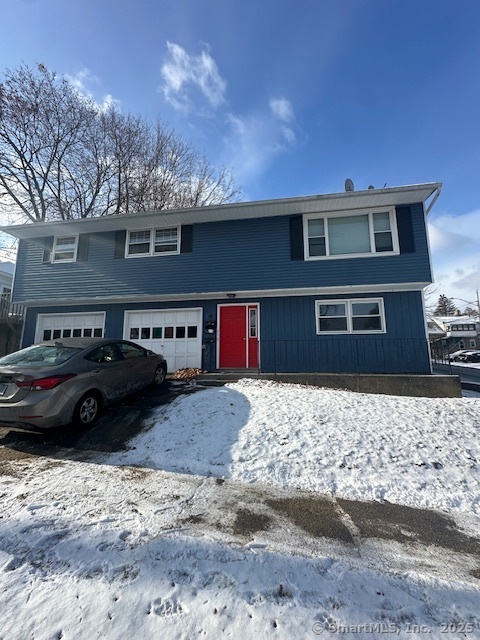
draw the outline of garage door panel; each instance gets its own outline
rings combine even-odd
[[[90,313],[52,314],[39,314],[37,318],[35,341],[64,338],[77,337],[95,337],[100,338],[104,336],[105,312],[92,312]]]
[[[135,312],[125,311],[124,337],[130,339],[144,347],[163,354],[167,360],[168,370],[172,371],[187,367],[201,367],[202,352],[201,335],[202,309],[165,310],[147,310]]]

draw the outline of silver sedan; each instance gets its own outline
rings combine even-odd
[[[68,424],[72,422],[81,425],[90,425],[96,421],[103,407],[135,391],[151,384],[163,385],[167,371],[166,358],[129,341],[104,339],[70,338],[42,342],[11,354],[0,359],[0,424],[46,429]]]

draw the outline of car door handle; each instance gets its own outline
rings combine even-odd
[[[91,370],[92,375],[93,374],[99,373],[102,371],[99,369],[93,369],[95,370]]]

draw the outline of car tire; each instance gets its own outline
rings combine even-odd
[[[157,386],[161,386],[164,384],[166,376],[166,367],[163,365],[158,365],[155,371],[153,383]]]
[[[93,426],[98,419],[101,411],[101,398],[99,394],[93,390],[83,395],[76,405],[73,414],[72,423],[78,426]]]

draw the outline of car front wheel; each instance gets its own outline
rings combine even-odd
[[[97,394],[92,392],[87,393],[80,399],[75,408],[73,418],[73,423],[79,425],[84,426],[93,425],[99,417],[101,406],[100,400]]]
[[[164,384],[166,376],[166,370],[165,366],[161,365],[158,365],[155,371],[154,378],[154,384],[158,386],[162,386]]]

